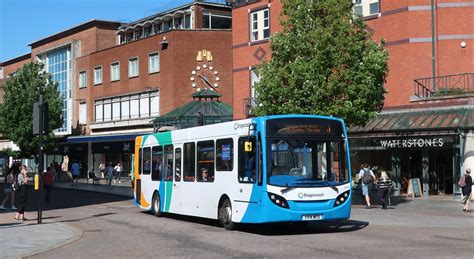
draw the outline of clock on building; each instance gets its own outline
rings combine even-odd
[[[195,67],[191,73],[191,77],[190,78],[191,82],[191,86],[194,88],[200,89],[209,88],[213,90],[215,90],[219,87],[220,77],[218,72],[212,65],[206,64],[200,64]]]

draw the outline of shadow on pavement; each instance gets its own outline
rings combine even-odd
[[[53,188],[51,191],[50,203],[46,204],[42,201],[42,207],[43,211],[59,209],[79,207],[120,201],[131,200],[130,198],[122,196],[100,193],[70,189]],[[28,186],[28,188],[26,212],[36,212],[38,207],[38,192],[34,190],[33,186]],[[16,193],[15,202],[17,208],[19,206],[20,198]],[[0,203],[4,198],[3,192],[0,195]],[[0,184],[0,190],[3,190],[3,184]],[[12,206],[7,202],[6,207]],[[45,193],[43,190],[43,196]]]
[[[351,220],[331,220],[327,221],[297,222],[272,223],[258,224],[238,224],[236,227],[236,231],[244,232],[268,236],[292,235],[316,234],[350,232],[359,230],[368,226],[370,222]],[[164,214],[164,218],[189,222],[192,223],[210,226],[218,228],[222,228],[217,220],[196,217],[171,214]],[[150,217],[155,217],[149,212],[145,211],[141,211],[142,213],[149,214]]]

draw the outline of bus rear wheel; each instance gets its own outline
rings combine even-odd
[[[157,217],[161,217],[162,215],[162,213],[160,209],[161,202],[160,197],[158,192],[157,192],[153,195],[152,204],[152,213]]]
[[[235,228],[235,224],[232,221],[232,208],[230,200],[226,199],[221,205],[218,212],[220,224],[227,230],[232,230]]]

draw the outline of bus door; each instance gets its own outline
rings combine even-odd
[[[248,136],[239,138],[238,143],[238,152],[239,150],[238,161],[239,164],[238,169],[238,178],[239,182],[246,191],[242,193],[245,195],[239,199],[250,202],[254,201],[257,202],[259,194],[258,193],[258,189],[259,182],[259,178],[261,182],[261,171],[258,170],[259,159],[258,152],[257,138],[254,136]]]
[[[181,197],[182,199],[182,161],[181,156],[182,158],[182,152],[180,147],[178,147],[174,149],[174,169],[173,196],[172,198],[174,202],[175,207],[174,205],[172,208],[177,213],[181,213],[182,207],[182,202]]]

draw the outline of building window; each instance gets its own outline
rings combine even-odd
[[[252,98],[256,98],[257,94],[256,95],[255,85],[260,82],[260,79],[255,70],[256,69],[254,69],[250,71],[251,75],[250,82],[250,97]]]
[[[159,24],[155,24],[153,25],[154,29],[154,33],[157,34],[161,33],[162,31],[162,23],[157,23]]]
[[[157,52],[149,55],[149,73],[155,73],[160,71],[160,64],[159,53]]]
[[[266,39],[270,38],[269,14],[269,9],[264,9],[262,10],[261,10],[250,13],[251,23],[251,41],[256,41]]]
[[[232,20],[231,16],[218,15],[210,13],[204,13],[203,16],[203,26],[202,24],[203,29],[231,29],[232,27]]]
[[[110,68],[111,73],[110,75],[111,81],[116,81],[120,80],[120,66],[119,62],[116,62],[111,64],[111,70]]]
[[[82,125],[87,123],[87,106],[85,102],[79,104],[79,124],[83,124]]]
[[[135,77],[139,75],[139,69],[138,58],[136,57],[134,58],[129,59],[129,77]]]
[[[356,15],[363,16],[367,16],[375,14],[380,13],[380,11],[379,0],[353,0],[354,5],[353,10],[354,14]]]
[[[79,88],[82,88],[87,87],[87,75],[86,71],[81,71],[79,74]]]
[[[146,27],[144,27],[144,37],[147,37],[151,35],[152,33],[152,27],[150,26]]]
[[[182,29],[182,19],[181,17],[180,18],[176,18],[172,19],[174,20],[174,29]]]
[[[136,94],[98,100],[95,103],[95,122],[110,121],[126,120],[138,118],[143,118],[156,117],[160,115],[159,108],[159,91],[154,91],[140,94]]]
[[[378,1],[376,2],[370,3],[370,14],[374,14],[379,13],[379,5]]]
[[[94,85],[102,84],[102,67],[100,66],[95,68],[94,69]]]
[[[191,29],[191,16],[189,15],[185,15],[184,18],[184,29]]]
[[[0,79],[3,79],[4,75],[3,77],[3,67],[0,67]]]

